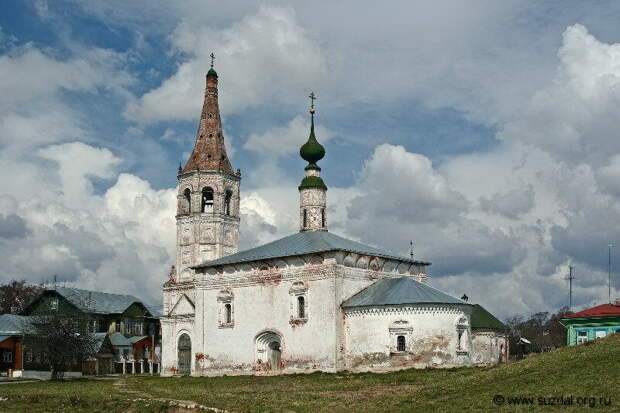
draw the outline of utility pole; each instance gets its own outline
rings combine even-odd
[[[572,274],[573,266],[571,265],[569,265],[569,274],[567,280],[568,278],[569,284],[569,310],[572,311],[572,281],[574,278]]]
[[[608,301],[610,305],[611,303],[611,249],[613,245],[612,243],[608,244]]]

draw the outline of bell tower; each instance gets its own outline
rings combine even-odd
[[[206,76],[206,86],[204,100],[194,148],[185,166],[179,165],[178,176],[178,205],[176,218],[177,226],[177,254],[176,269],[179,281],[187,281],[193,279],[193,272],[190,267],[237,252],[240,219],[239,214],[239,187],[241,176],[240,171],[234,172],[226,152],[218,101],[218,75],[213,66],[214,57],[212,53],[211,67]]]
[[[300,156],[309,163],[305,168],[305,176],[298,188],[300,193],[300,231],[327,231],[327,217],[326,198],[327,188],[320,175],[321,168],[316,163],[325,156],[325,148],[316,140],[314,129],[314,117],[315,111],[314,107],[315,93],[310,93],[311,105],[310,111],[311,117],[311,128],[308,141],[300,148]]]

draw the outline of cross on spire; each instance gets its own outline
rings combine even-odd
[[[214,66],[214,62],[215,56],[213,52],[210,54],[211,62],[211,68],[215,67]]]
[[[313,114],[314,114],[315,111],[314,106],[314,100],[317,99],[316,94],[315,96],[314,92],[311,92],[309,96],[308,96],[311,100],[311,104],[310,113]]]

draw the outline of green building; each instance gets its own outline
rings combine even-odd
[[[613,304],[605,304],[586,309],[582,311],[568,315],[561,319],[567,330],[567,345],[575,345],[599,338],[603,338],[611,334],[620,332],[620,301],[617,301]]]

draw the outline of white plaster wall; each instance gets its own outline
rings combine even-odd
[[[178,374],[178,366],[177,362],[178,352],[177,347],[178,339],[182,333],[187,333],[192,341],[192,361],[196,350],[194,343],[195,334],[194,329],[195,323],[193,318],[187,318],[181,319],[169,318],[161,320],[162,336],[161,365],[162,366],[160,374],[163,376],[169,376]],[[192,375],[194,368],[192,364]]]
[[[258,334],[264,331],[272,331],[281,335],[281,358],[284,371],[309,371],[314,370],[335,371],[336,343],[336,318],[338,311],[334,298],[334,278],[335,272],[333,268],[316,269],[305,275],[314,275],[315,279],[308,277],[303,281],[308,285],[305,295],[307,322],[291,323],[291,319],[297,316],[289,291],[297,278],[274,281],[251,285],[227,286],[233,295],[233,327],[221,327],[218,295],[222,289],[207,285],[204,291],[204,345],[201,350],[204,355],[204,362],[197,361],[198,374],[248,373],[261,368],[256,365],[256,352],[255,339]]]
[[[500,362],[503,351],[506,352],[507,341],[504,334],[493,331],[474,331],[472,335],[472,343],[473,347],[472,358],[473,363],[480,365],[491,365]]]
[[[345,360],[347,368],[353,370],[387,370],[410,367],[449,367],[470,364],[471,342],[471,332],[467,328],[462,347],[468,353],[457,354],[457,326],[459,318],[465,317],[469,322],[470,307],[462,305],[418,305],[405,307],[352,309],[345,312]],[[407,352],[396,354],[396,337],[399,333],[407,337]],[[390,333],[390,328],[411,329],[410,332]]]
[[[177,374],[177,344],[178,338],[182,332],[187,332],[192,339],[192,353],[195,353],[194,337],[196,336],[195,327],[197,324],[195,314],[184,297],[185,295],[196,306],[198,301],[195,288],[193,284],[182,284],[174,287],[165,288],[163,293],[164,309],[165,316],[161,318],[162,339],[161,352],[161,375],[166,376]],[[176,304],[182,302],[177,306]]]

